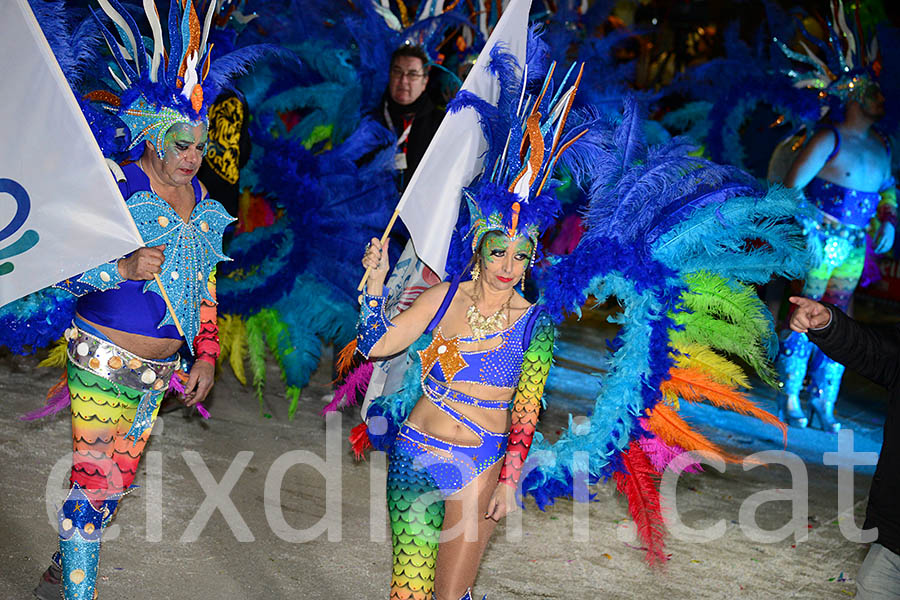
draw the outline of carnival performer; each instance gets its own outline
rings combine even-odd
[[[578,138],[562,132],[574,88],[555,107],[544,80],[545,100],[538,99],[529,110],[507,102],[510,114],[495,115],[495,135],[484,165],[499,165],[463,191],[470,212],[471,280],[461,282],[461,275],[426,290],[405,310],[391,320],[386,317],[384,281],[388,271],[387,247],[373,237],[362,262],[370,271],[358,326],[357,349],[365,358],[392,356],[412,346],[419,351],[421,392],[399,430],[386,433],[389,442],[388,506],[393,534],[393,571],[390,597],[394,600],[469,599],[482,555],[497,521],[517,508],[517,487],[538,421],[544,387],[552,360],[555,327],[546,313],[519,293],[528,269],[540,255],[537,240],[559,212],[559,204],[546,182],[560,153]],[[509,59],[497,51],[491,56],[497,70],[507,70],[515,78]],[[370,435],[377,435],[379,417],[373,409],[369,424]],[[541,132],[555,130],[555,143],[546,144]],[[462,91],[456,101],[475,102],[479,99]],[[501,103],[519,92],[509,89],[501,92]]]
[[[388,498],[393,537],[394,562],[391,599],[469,598],[483,551],[498,520],[517,508],[516,488],[538,419],[542,392],[552,359],[554,332],[551,321],[514,289],[521,284],[536,249],[536,240],[522,230],[490,231],[486,228],[476,233],[473,281],[442,283],[426,291],[391,323],[383,317],[383,283],[388,271],[387,248],[374,237],[362,263],[371,269],[360,326],[359,349],[367,356],[390,356],[404,350],[425,332],[434,334],[431,344],[422,352],[424,393],[400,431],[389,460]]]
[[[890,168],[890,150],[887,139],[876,127],[885,112],[885,100],[877,81],[877,56],[865,56],[862,39],[855,44],[853,34],[844,30],[843,9],[832,6],[836,35],[848,41],[850,49],[844,56],[838,43],[832,72],[823,66],[818,78],[824,90],[818,95],[832,105],[829,114],[794,161],[784,181],[785,186],[803,189],[807,201],[818,209],[819,220],[809,225],[822,247],[819,264],[807,273],[802,293],[807,298],[826,301],[846,311],[862,273],[866,258],[868,226],[877,216],[878,224],[873,245],[875,253],[886,253],[893,247],[896,221],[896,192]],[[822,354],[803,333],[793,332],[783,343],[777,365],[785,387],[779,397],[779,416],[792,426],[804,427],[816,420],[824,431],[836,432],[841,428],[833,413],[845,367]],[[800,394],[810,364],[808,392],[809,397],[806,414],[801,409]],[[805,84],[809,84],[811,73],[803,73]],[[807,58],[792,52],[785,50],[793,58]]]
[[[205,398],[213,384],[215,363],[219,350],[216,322],[215,265],[224,258],[221,247],[223,229],[233,220],[219,203],[210,199],[196,177],[207,143],[207,122],[202,79],[210,66],[198,17],[190,1],[182,11],[173,3],[169,20],[174,32],[183,31],[183,39],[173,39],[166,68],[160,65],[164,50],[159,19],[151,3],[147,15],[154,38],[152,60],[145,50],[139,29],[127,13],[104,1],[100,5],[117,25],[123,45],[118,46],[109,30],[103,30],[118,63],[121,97],[105,91],[88,94],[125,125],[130,135],[127,150],[139,156],[137,161],[115,170],[124,199],[147,246],[57,284],[78,297],[75,320],[66,332],[67,380],[71,404],[73,445],[72,487],[58,513],[59,550],[34,593],[39,598],[89,599],[95,597],[101,535],[134,480],[141,454],[153,427],[163,395],[177,378],[180,349],[194,360],[184,387],[185,402],[192,406]],[[132,67],[124,58],[120,47],[137,60]]]
[[[809,263],[795,192],[778,187],[764,189],[750,174],[696,157],[694,147],[677,139],[655,147],[644,138],[643,107],[632,97],[624,98],[622,117],[614,127],[591,108],[570,111],[583,71],[572,64],[557,89],[552,84],[555,65],[542,63],[546,47],[530,34],[524,66],[496,47],[485,67],[501,82],[496,106],[463,89],[448,109],[474,108],[487,144],[481,175],[463,191],[469,210],[473,281],[460,283],[466,256],[451,242],[451,280],[423,293],[406,311],[388,319],[384,307],[385,249],[373,239],[363,263],[375,273],[362,300],[356,348],[366,357],[390,355],[408,346],[411,363],[395,393],[374,397],[361,411],[366,422],[352,429],[350,441],[358,456],[370,447],[389,454],[388,499],[393,545],[392,600],[468,599],[493,520],[515,508],[514,491],[533,498],[542,509],[560,497],[589,498],[586,486],[612,478],[627,501],[649,564],[665,564],[664,521],[656,481],[674,458],[692,449],[740,462],[690,426],[677,412],[679,405],[701,401],[755,417],[786,432],[782,422],[753,403],[739,388],[749,386],[743,370],[729,356],[741,357],[767,383],[774,386],[777,340],[768,311],[750,284],[768,281],[774,272],[795,278]],[[581,311],[590,296],[601,302],[614,297],[624,309],[610,321],[621,324],[598,382],[599,390],[589,422],[564,428],[553,444],[535,430],[553,353],[554,323]],[[573,252],[532,273],[541,297],[533,307],[511,291],[532,257],[541,257],[537,240],[559,211],[554,168],[560,165],[588,190],[585,233]]]

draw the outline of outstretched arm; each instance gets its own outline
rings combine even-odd
[[[498,520],[516,506],[515,491],[518,485],[524,463],[527,457],[537,425],[544,389],[552,362],[555,333],[553,324],[547,313],[541,313],[536,319],[528,349],[525,353],[519,383],[513,400],[511,424],[506,455],[499,477],[499,482],[506,485],[498,485],[488,505],[486,517]]]
[[[385,304],[388,298],[383,286],[388,270],[388,243],[382,247],[378,238],[372,238],[363,260],[363,266],[370,270],[365,293],[362,300],[360,317],[357,326],[357,349],[365,358],[389,356],[399,353],[415,341],[425,330],[432,318],[439,308],[449,285],[445,283],[439,284],[426,290],[405,310],[391,320],[387,318]]]
[[[896,389],[900,384],[900,328],[893,326],[874,327],[861,324],[846,315],[835,307],[804,298],[792,297],[791,301],[799,306],[791,319],[791,328],[808,336],[827,356],[890,390]]]

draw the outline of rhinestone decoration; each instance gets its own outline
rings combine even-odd
[[[216,304],[206,283],[218,262],[230,260],[222,253],[222,233],[225,227],[234,220],[217,201],[206,199],[195,206],[189,221],[185,222],[166,201],[151,191],[141,191],[132,195],[126,202],[147,246],[165,245],[165,258],[160,276],[187,340],[193,341],[199,329],[199,311],[202,300]],[[152,280],[145,283],[144,290],[159,294],[158,284]],[[171,314],[167,311],[159,326],[175,324]],[[159,215],[167,217],[167,227],[160,226]],[[200,277],[196,279],[192,276],[180,276],[186,274],[199,273]],[[207,223],[208,230],[204,232],[201,223]],[[193,344],[188,344],[189,349],[193,352]]]

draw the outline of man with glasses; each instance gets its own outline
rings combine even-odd
[[[376,112],[376,118],[397,135],[394,164],[396,179],[399,191],[403,192],[444,116],[444,111],[435,106],[425,91],[428,83],[428,58],[422,47],[406,44],[394,51],[391,58],[389,84],[380,110]]]

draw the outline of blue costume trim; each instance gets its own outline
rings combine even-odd
[[[492,409],[505,410],[509,408],[511,400],[499,401],[489,401],[480,399],[449,387],[444,383],[430,376],[425,378],[423,385],[423,392],[433,398],[438,397],[442,397],[460,403],[483,408]]]
[[[525,331],[533,324],[532,317],[535,306],[531,305],[512,325],[503,330],[489,334],[483,339],[488,340],[499,336],[502,340],[497,347],[478,351],[459,351],[459,355],[466,364],[452,376],[454,382],[467,382],[496,387],[511,388],[516,387],[527,341],[524,337]],[[427,374],[441,382],[448,381],[440,361],[432,365]],[[470,343],[476,341],[469,337],[457,337],[456,342]],[[442,343],[440,339],[432,343]]]
[[[395,326],[385,317],[385,303],[388,297],[386,292],[380,296],[373,296],[366,293],[362,302],[360,315],[357,325],[357,349],[364,357],[368,359],[372,349],[387,332],[388,328]]]
[[[881,198],[879,192],[865,192],[842,186],[817,177],[810,181],[804,191],[807,198],[811,201],[823,212],[838,220],[843,224],[861,228],[865,228],[876,213]]]
[[[480,438],[480,444],[473,446],[456,444],[445,441],[420,431],[408,423],[403,424],[394,445],[395,451],[399,451],[413,458],[414,463],[428,472],[442,494],[446,497],[462,489],[482,473],[502,459],[506,453],[508,434],[493,432],[484,428],[444,402],[442,397],[436,397],[429,393],[434,406],[471,431]],[[495,402],[487,402],[470,396],[458,395],[452,400],[460,400],[462,396],[468,399],[465,403],[473,406],[498,410],[506,410],[506,406],[498,407]]]
[[[225,227],[234,220],[220,203],[207,198],[195,205],[189,221],[185,222],[166,201],[151,191],[141,191],[129,197],[126,202],[146,245],[151,246],[165,244],[165,259],[159,276],[188,341],[193,341],[199,330],[201,301],[216,303],[208,288],[209,279],[218,262],[230,260],[222,253],[222,237]],[[158,284],[152,280],[145,283],[144,292],[151,291],[161,296]],[[167,311],[157,326],[174,325],[173,316]],[[193,348],[188,343],[191,353]]]
[[[62,569],[62,579],[63,597],[67,599],[89,599],[93,597],[97,575],[102,528],[112,515],[120,497],[118,496],[104,502],[100,510],[96,509],[78,484],[74,484],[57,515],[58,522],[60,562]]]
[[[125,281],[118,269],[118,258],[86,271],[75,278],[69,278],[53,286],[68,292],[77,297],[93,292],[101,292],[119,288],[120,284]]]

